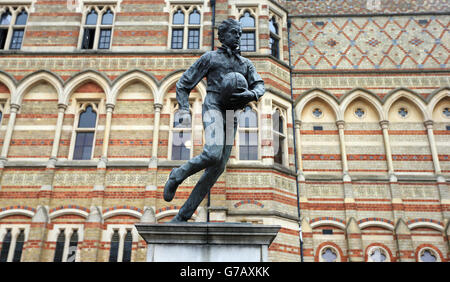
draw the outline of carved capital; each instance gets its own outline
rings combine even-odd
[[[19,104],[11,103],[10,106],[10,111],[13,111],[13,109],[15,113],[16,112],[20,109],[21,106]]]
[[[345,121],[343,120],[338,120],[337,122],[336,120],[336,125],[337,125],[339,129],[344,129],[345,125]]]
[[[164,104],[159,103],[155,103],[154,106],[155,111],[160,111],[162,109],[163,105]]]
[[[69,106],[63,103],[58,103],[58,109],[61,111],[65,111],[68,107]]]
[[[433,127],[434,121],[432,120],[428,120],[424,122],[425,127],[428,129],[432,129]]]
[[[379,122],[380,125],[382,129],[388,129],[389,125],[389,121],[387,120],[383,120]]]
[[[108,110],[112,112],[114,110],[115,106],[115,104],[111,103],[106,103],[106,106],[105,104],[107,112]]]
[[[295,120],[295,126],[296,130],[297,128],[300,129],[302,122],[301,120]]]

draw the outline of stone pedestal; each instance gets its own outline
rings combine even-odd
[[[276,236],[281,226],[265,225],[259,225],[243,223],[193,223],[173,224],[169,223],[153,224],[140,223],[135,225],[138,232],[148,244],[147,261],[152,262],[266,262],[268,259],[268,247]]]

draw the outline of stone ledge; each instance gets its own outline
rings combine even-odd
[[[148,244],[216,244],[225,245],[270,245],[276,236],[281,227],[276,225],[263,225],[244,223],[190,223],[174,224],[170,223],[154,224],[139,223],[134,225],[139,233]]]

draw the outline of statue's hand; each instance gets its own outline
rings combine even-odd
[[[244,105],[250,102],[255,100],[255,94],[247,89],[240,88],[242,89],[238,89],[238,92],[233,93],[230,98],[230,102],[235,105]]]
[[[190,127],[191,125],[191,116],[189,111],[187,110],[180,109],[178,114],[179,120],[178,119],[179,124],[183,127]]]

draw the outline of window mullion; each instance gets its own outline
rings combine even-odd
[[[10,247],[8,253],[7,262],[12,262],[16,245],[17,238],[19,233],[19,231],[17,228],[13,228],[11,232],[11,240]]]
[[[119,231],[119,245],[117,258],[117,262],[122,262],[123,258],[124,242],[125,236],[127,231],[122,228],[120,228]]]

